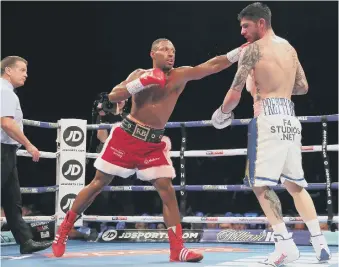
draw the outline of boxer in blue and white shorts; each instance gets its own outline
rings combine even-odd
[[[307,187],[307,183],[304,178],[304,174],[302,166],[301,153],[301,124],[295,116],[294,109],[294,103],[288,99],[284,98],[266,98],[259,102],[256,102],[255,110],[258,116],[251,121],[248,128],[248,157],[245,176],[245,184],[251,186],[276,186],[279,180],[283,183],[287,180],[297,184],[303,187]],[[247,83],[247,88],[251,91],[251,83]]]
[[[234,116],[232,110],[238,105],[245,83],[254,100],[254,117],[251,121],[248,128],[248,139],[247,164],[245,178],[245,183],[252,188],[266,216],[274,231],[275,239],[275,250],[263,263],[272,266],[281,266],[298,259],[300,255],[297,247],[292,238],[292,233],[289,233],[283,220],[281,204],[277,194],[269,187],[276,185],[280,179],[293,199],[297,210],[310,231],[312,243],[318,260],[322,262],[328,261],[331,256],[326,240],[322,234],[313,201],[308,192],[303,188],[307,186],[302,168],[301,151],[301,124],[295,116],[294,104],[291,100],[291,95],[302,95],[308,93],[308,85],[306,77],[298,58],[296,50],[286,40],[276,36],[271,26],[271,11],[267,6],[261,3],[253,3],[244,8],[238,16],[241,28],[241,33],[250,44],[243,50],[238,62],[238,69],[233,82],[221,106],[214,113],[212,117],[212,123],[216,129],[221,129],[230,125]]]

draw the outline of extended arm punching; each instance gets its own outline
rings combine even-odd
[[[227,68],[239,60],[240,55],[244,47],[248,45],[248,42],[240,47],[233,50],[224,55],[217,56],[201,64],[194,67],[183,67],[178,69],[182,75],[183,79],[187,82],[193,80],[199,80],[205,77],[219,72]]]

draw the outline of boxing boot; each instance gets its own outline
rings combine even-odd
[[[63,256],[64,252],[65,252],[66,244],[68,239],[68,235],[72,228],[78,216],[78,214],[77,214],[70,210],[71,211],[68,211],[62,223],[59,228],[52,245],[52,249],[54,256],[59,257]]]
[[[191,251],[184,247],[183,243],[182,234],[182,229],[181,224],[177,224],[176,226],[168,228],[168,234],[170,245],[170,261],[173,262],[198,262],[202,260],[204,255]]]
[[[320,263],[324,263],[331,259],[331,254],[327,244],[327,242],[323,234],[320,235],[315,236],[311,236],[311,242],[313,247],[316,254],[316,257]]]
[[[288,233],[288,234],[284,236],[275,234],[274,237],[275,247],[275,251],[271,254],[268,257],[263,263],[270,266],[279,267],[296,260],[300,257],[300,253],[292,237],[292,233]]]

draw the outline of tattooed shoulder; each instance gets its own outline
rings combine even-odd
[[[250,71],[250,70],[254,68],[256,63],[262,58],[262,54],[260,50],[260,47],[258,43],[253,43],[246,47],[243,53],[240,57],[238,64],[238,70],[236,74],[232,84],[231,87],[233,90],[240,91],[242,90],[245,84],[248,75]]]
[[[252,43],[246,48],[244,52],[241,56],[239,60],[239,66],[246,66],[252,68],[253,68],[258,61],[262,58],[262,52],[258,43]]]

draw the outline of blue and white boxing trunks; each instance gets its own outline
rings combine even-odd
[[[247,186],[253,187],[268,186],[272,186],[277,185],[280,179],[283,184],[286,180],[307,188],[308,184],[304,178],[304,174],[302,166],[301,143],[301,133],[302,129],[301,124],[295,115],[294,104],[291,100],[283,98],[268,98],[260,101],[260,114],[249,123],[248,130],[248,143],[246,171],[244,182]]]

